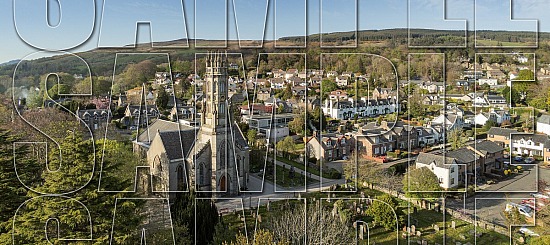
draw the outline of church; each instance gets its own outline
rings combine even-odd
[[[154,122],[134,141],[134,145],[146,152],[151,177],[149,182],[152,186],[153,192],[171,192],[184,191],[190,188],[196,191],[209,193],[213,197],[236,196],[242,190],[246,190],[247,186],[249,170],[249,149],[243,133],[231,117],[228,95],[228,62],[226,54],[219,54],[209,53],[206,58],[206,72],[202,90],[204,96],[197,114],[201,122],[200,127],[192,127],[159,119]]]

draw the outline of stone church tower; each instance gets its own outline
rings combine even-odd
[[[201,126],[197,133],[194,145],[187,156],[187,162],[191,164],[190,172],[191,186],[199,192],[212,192],[213,197],[226,196],[233,196],[238,194],[240,190],[246,189],[249,171],[248,146],[243,134],[231,117],[229,111],[228,88],[228,66],[227,55],[208,53],[206,60],[206,71],[203,88],[203,94],[202,109],[200,117],[201,121]]]

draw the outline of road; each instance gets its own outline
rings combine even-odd
[[[446,204],[447,208],[451,208],[457,210],[463,210],[468,214],[477,216],[479,218],[496,224],[505,225],[505,219],[503,213],[507,202],[514,202],[519,203],[523,199],[532,198],[529,193],[537,192],[532,189],[536,189],[536,182],[539,180],[544,180],[550,183],[550,169],[544,168],[538,168],[538,173],[535,166],[531,166],[530,172],[523,172],[527,175],[520,175],[511,180],[503,181],[482,192],[478,192],[473,197],[457,199],[450,198],[446,200]]]
[[[345,179],[328,179],[312,174],[307,176],[320,182],[312,184],[305,187],[304,186],[291,188],[284,188],[280,186],[276,186],[272,183],[265,181],[258,177],[253,175],[250,175],[248,186],[251,191],[243,192],[239,196],[231,198],[221,198],[217,200],[216,205],[219,210],[232,211],[236,210],[249,209],[250,206],[257,207],[260,200],[262,200],[261,205],[266,205],[268,199],[298,198],[301,193],[306,193],[317,192],[329,189],[333,185],[337,184],[341,185],[345,183]],[[276,160],[276,164],[280,166],[284,166],[289,169],[290,165]],[[303,173],[303,171],[296,169],[297,173]]]

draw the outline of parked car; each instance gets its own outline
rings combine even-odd
[[[525,227],[521,227],[519,230],[520,233],[530,236],[538,236],[536,237],[540,236],[540,235],[529,229]]]
[[[532,196],[539,199],[543,199],[547,200],[550,199],[550,196],[539,193],[532,193],[531,196]]]
[[[521,156],[516,156],[515,158],[514,156],[514,161],[518,162],[522,162],[523,161],[523,157]]]
[[[525,163],[530,164],[535,163],[536,160],[532,157],[529,157],[525,159]]]
[[[520,214],[530,218],[532,217],[533,209],[530,207],[526,205],[522,205],[514,203],[509,203],[505,205],[507,206],[506,207],[505,211],[508,212],[512,211],[513,208],[517,208]]]

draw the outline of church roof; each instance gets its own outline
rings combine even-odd
[[[148,144],[153,140],[158,132],[170,131],[185,130],[193,129],[193,127],[178,124],[178,123],[160,119],[156,119],[154,122],[149,125],[149,127],[140,134],[139,134],[137,138],[137,142]]]
[[[195,130],[193,129],[188,130],[176,131],[165,131],[159,132],[159,136],[164,146],[168,159],[172,160],[184,158],[184,151],[185,153],[189,152],[195,140]]]

